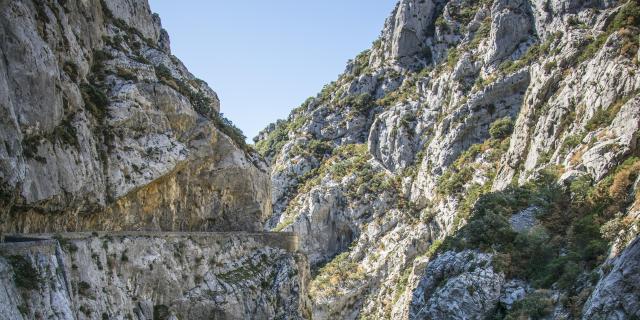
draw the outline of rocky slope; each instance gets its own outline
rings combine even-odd
[[[635,258],[640,212],[640,154],[638,137],[640,130],[640,58],[639,47],[640,5],[639,1],[501,0],[488,1],[400,0],[372,47],[349,62],[343,75],[292,112],[288,119],[272,124],[255,138],[257,148],[271,163],[273,214],[266,228],[297,232],[314,271],[310,288],[314,319],[483,319],[487,318],[630,319],[640,316],[638,287],[634,284],[640,262]]]
[[[304,257],[296,252],[294,235],[284,234],[218,234],[198,233],[188,234],[146,233],[133,234],[108,232],[99,234],[76,234],[43,241],[0,244],[0,319],[258,319],[302,319],[308,312],[304,293],[307,277]]]
[[[239,231],[261,231],[272,210],[268,166],[244,140],[242,133],[220,113],[219,99],[205,82],[194,77],[170,51],[168,35],[145,0],[0,0],[0,183],[0,242],[8,233],[32,233],[0,245],[0,319],[299,319],[311,317],[307,296],[308,263],[298,250],[295,234],[248,233]],[[173,232],[169,231],[228,231],[223,233]],[[32,234],[36,232],[55,232],[56,236]]]
[[[148,3],[142,0],[42,1],[21,0],[0,2],[0,108],[0,189],[0,232],[27,232],[89,230],[259,230],[271,210],[269,182],[265,164],[245,145],[243,135],[220,114],[218,97],[203,81],[194,77],[170,51],[168,34],[161,28],[159,16],[151,13]]]

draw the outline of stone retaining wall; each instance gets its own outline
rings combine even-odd
[[[82,232],[60,233],[52,234],[48,233],[28,234],[10,234],[4,235],[1,239],[0,250],[36,250],[50,246],[55,249],[55,239],[74,240],[80,240],[95,237],[126,238],[138,238],[142,237],[159,238],[188,238],[203,244],[214,241],[218,242],[227,240],[231,238],[238,238],[250,240],[260,243],[267,247],[281,248],[290,252],[298,252],[298,237],[295,233],[283,232],[258,232],[254,233],[244,232],[166,232],[144,231],[130,231],[126,232]]]

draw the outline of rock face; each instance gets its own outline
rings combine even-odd
[[[606,266],[605,257],[613,258],[638,236],[638,192],[640,112],[640,81],[638,44],[640,5],[637,1],[446,1],[400,0],[373,46],[350,61],[342,75],[292,112],[289,118],[268,126],[255,140],[257,148],[270,162],[274,210],[266,228],[296,232],[315,272],[310,288],[315,319],[541,318],[592,318],[596,313],[613,319],[632,318],[639,310],[627,296],[640,294],[637,289],[609,276],[598,280]],[[516,265],[523,259],[514,247],[499,244],[503,240],[534,251],[542,260],[539,273]],[[615,294],[608,286],[624,286],[629,292]],[[462,259],[467,252],[473,252],[476,259]],[[475,268],[478,259],[492,262]]]
[[[468,251],[457,253],[448,252],[440,256],[429,264],[413,295],[409,318],[420,319],[480,319],[494,308],[500,297],[501,289],[504,284],[504,276],[491,269],[491,256]],[[455,301],[452,297],[456,297]]]
[[[628,317],[638,317],[640,314],[640,302],[637,294],[640,290],[638,286],[640,273],[640,237],[632,243],[617,257],[608,262],[610,270],[598,284],[584,308],[584,319],[595,319],[599,318],[610,319],[624,319]]]
[[[49,235],[14,236],[12,243],[0,243],[0,319],[309,319],[310,310],[307,298],[308,266],[306,258],[298,252],[296,235],[243,232],[261,230],[272,209],[268,168],[263,159],[245,143],[243,134],[220,113],[220,104],[215,92],[203,81],[195,78],[171,52],[168,34],[162,29],[158,15],[152,14],[146,0],[21,0],[0,2],[0,134],[0,236],[10,233],[56,232],[55,240]],[[196,233],[192,231],[225,231],[229,233]],[[102,231],[72,234],[68,231]],[[156,232],[136,233],[131,230]]]
[[[67,235],[63,238],[34,242],[7,243],[0,245],[1,294],[0,319],[211,319],[302,319],[308,312],[304,293],[307,276],[304,257],[296,253],[294,236],[289,234],[220,234],[102,233],[98,235],[85,234]]]
[[[0,2],[0,33],[3,39],[0,50],[4,58],[0,63],[0,136],[4,142],[0,147],[0,232],[23,232],[90,230],[259,230],[271,210],[268,174],[262,160],[245,146],[242,136],[219,114],[219,99],[206,83],[194,77],[170,51],[168,35],[161,27],[159,17],[151,13],[147,2],[142,0],[93,1],[37,1],[21,0]]]

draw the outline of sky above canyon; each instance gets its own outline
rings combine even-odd
[[[286,118],[291,110],[299,105],[310,96],[315,96],[324,85],[334,80],[343,71],[347,61],[369,47],[379,35],[385,20],[393,10],[396,0],[330,0],[316,1],[282,0],[269,1],[259,0],[238,1],[220,0],[198,0],[184,1],[150,0],[152,10],[161,16],[163,26],[170,33],[172,53],[182,60],[194,75],[206,81],[218,94],[221,101],[221,112],[243,130],[249,141],[268,124],[282,118]]]

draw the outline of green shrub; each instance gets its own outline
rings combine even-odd
[[[573,290],[578,278],[583,274],[587,274],[605,260],[609,245],[603,234],[609,229],[601,227],[619,228],[606,221],[614,221],[616,213],[629,206],[634,200],[630,191],[640,172],[640,160],[636,158],[629,158],[610,175],[593,186],[589,175],[574,180],[567,190],[555,184],[556,177],[550,173],[541,172],[540,178],[524,185],[482,195],[474,205],[468,223],[455,234],[445,239],[441,250],[452,250],[477,249],[495,253],[494,267],[508,276],[528,280],[537,288],[549,288],[556,283],[559,288],[568,291]],[[511,229],[508,219],[511,215],[531,206],[538,207],[537,218],[540,224],[527,232],[518,234]]]
[[[552,61],[550,62],[545,63],[543,67],[546,73],[548,73],[557,68],[557,63],[556,61]]]
[[[72,122],[73,115],[71,115],[62,120],[62,121],[54,130],[54,136],[55,140],[59,141],[68,145],[72,145],[79,149],[79,143],[77,135],[77,131]]]
[[[511,272],[518,275],[526,275],[530,278],[535,279],[545,275],[545,267],[557,254],[556,249],[550,244],[550,236],[545,228],[541,227],[535,227],[528,231],[517,235],[514,241],[514,246],[511,254],[511,258],[513,262]]]
[[[119,77],[125,80],[132,81],[137,81],[137,77],[134,73],[127,69],[118,67],[120,68],[117,68],[116,73]]]
[[[192,91],[185,86],[184,82],[178,82],[181,87],[181,91],[186,92],[190,101],[196,112],[206,117],[210,117],[215,116],[215,111],[211,105],[211,99],[207,96],[201,91]]]
[[[569,189],[574,200],[575,201],[582,201],[586,200],[589,193],[592,187],[593,181],[590,175],[584,175],[577,178],[571,182]]]
[[[310,141],[307,147],[313,155],[317,156],[321,158],[326,155],[330,155],[333,149],[333,146],[329,143],[324,141],[316,140],[315,139]]]
[[[497,120],[491,124],[489,131],[491,138],[501,140],[510,136],[513,131],[514,127],[513,121],[510,117],[506,117],[501,119]]]
[[[156,77],[164,84],[172,88],[184,96],[188,98],[195,111],[199,114],[207,118],[211,119],[216,117],[216,111],[213,109],[211,100],[205,93],[198,89],[194,90],[188,83],[183,80],[174,78],[169,68],[162,64],[155,66]],[[192,80],[190,83],[196,86],[198,85],[197,80],[194,84]]]
[[[69,76],[72,81],[76,81],[78,79],[79,75],[78,67],[75,63],[71,61],[68,61],[64,63],[63,67],[63,71]]]
[[[489,15],[488,17],[483,20],[480,26],[474,35],[474,36],[470,43],[470,47],[473,48],[477,48],[480,43],[482,40],[487,38],[490,34],[491,28],[491,19]]]
[[[357,263],[350,260],[348,251],[340,254],[335,257],[318,271],[318,273],[312,281],[310,285],[310,293],[312,297],[333,296],[341,294],[341,292],[337,289],[341,286],[348,286],[358,282],[366,278],[365,270]]]
[[[416,75],[415,73],[412,77],[406,78],[402,83],[402,84],[399,88],[392,92],[387,94],[376,102],[378,105],[385,106],[389,106],[393,105],[398,102],[406,101],[414,98],[416,94],[416,85],[415,87],[416,80],[427,76],[430,70],[429,68],[425,68]]]
[[[524,67],[530,65],[536,61],[539,57],[549,55],[551,51],[550,49],[552,44],[558,39],[562,37],[562,32],[556,32],[548,37],[546,41],[540,44],[532,45],[523,56],[519,59],[515,61],[510,60],[503,62],[500,66],[500,70],[504,73],[509,74],[515,72]]]
[[[553,310],[553,304],[548,294],[544,291],[536,291],[526,296],[525,299],[515,302],[511,310],[507,314],[505,318],[507,320],[529,319],[533,320],[542,319],[549,315]]]
[[[610,35],[609,33],[599,34],[596,38],[588,38],[586,46],[582,49],[580,54],[577,59],[576,64],[579,64],[593,57],[602,47]]]
[[[90,293],[91,288],[90,284],[84,281],[80,281],[78,285],[78,293],[83,296],[87,297]]]
[[[617,100],[606,108],[602,108],[598,109],[595,113],[589,120],[585,127],[586,131],[593,131],[599,128],[607,126],[611,124],[624,104],[631,98],[631,96],[627,96]]]
[[[38,155],[38,148],[41,144],[42,136],[38,135],[29,135],[23,137],[22,143],[22,147],[23,153],[26,158],[33,159],[37,160],[42,162],[47,160],[42,157]]]
[[[611,34],[615,32],[619,32],[623,38],[623,42],[620,48],[620,53],[630,57],[634,57],[638,50],[638,27],[640,24],[640,6],[636,0],[629,0],[626,4],[622,6],[614,18],[608,26],[604,33],[600,34],[596,38],[591,40],[582,51],[581,55],[578,57],[577,62],[580,63],[594,56],[603,46]]]
[[[19,255],[14,255],[7,258],[12,267],[14,281],[17,287],[28,290],[33,290],[38,289],[41,282],[42,281],[39,272],[28,259],[23,256]]]
[[[439,179],[437,184],[436,191],[441,195],[449,195],[453,194],[460,193],[464,191],[464,187],[471,179],[475,170],[470,166],[465,166],[460,169],[455,171],[451,170],[447,170]]]
[[[174,80],[173,76],[169,68],[167,67],[163,64],[160,64],[154,67],[156,75],[159,79],[164,80]]]
[[[232,121],[228,119],[221,113],[214,112],[212,121],[213,121],[215,126],[232,139],[235,143],[241,147],[246,151],[249,151],[249,147],[246,143],[246,138],[240,129],[234,125]]]
[[[85,103],[85,107],[101,124],[105,118],[107,114],[108,98],[105,92],[100,88],[96,86],[89,83],[83,83],[80,87],[83,99]]]
[[[581,144],[586,134],[582,133],[583,134],[579,134],[571,135],[565,138],[560,149],[560,153],[564,155],[565,155],[571,150]]]
[[[618,30],[627,27],[635,27],[640,26],[640,5],[637,0],[628,0],[626,4],[622,6],[616,15],[608,28],[610,30]]]
[[[271,158],[275,157],[276,153],[280,151],[284,145],[288,140],[288,134],[290,129],[289,122],[285,121],[281,121],[275,124],[275,129],[268,134],[266,138],[257,142],[255,146],[257,150],[262,156]]]
[[[451,68],[455,67],[459,59],[460,55],[460,54],[456,48],[453,48],[449,50],[447,57],[447,66]]]
[[[349,96],[342,101],[338,103],[338,107],[351,107],[357,112],[361,114],[367,114],[369,110],[375,107],[374,101],[370,94],[365,93],[358,95],[353,95]]]
[[[153,310],[153,319],[156,320],[165,320],[169,318],[170,314],[169,307],[165,305],[154,305]]]
[[[353,74],[354,76],[358,76],[362,74],[365,74],[369,72],[369,62],[370,50],[366,50],[358,54],[358,55],[353,62],[354,66],[353,70]]]

